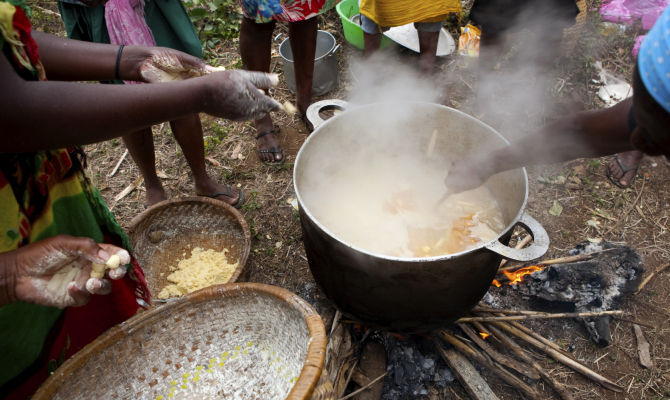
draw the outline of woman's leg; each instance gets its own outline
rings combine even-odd
[[[294,64],[296,87],[296,104],[300,113],[304,113],[311,102],[311,96],[313,77],[314,62],[316,46],[317,29],[318,27],[317,18],[311,18],[303,21],[289,23],[289,38],[294,59]]]
[[[418,31],[419,44],[420,50],[419,68],[422,75],[429,76],[433,74],[435,66],[436,54],[440,31],[433,32],[423,31]]]
[[[139,169],[144,181],[146,192],[146,205],[152,205],[167,198],[159,178],[156,173],[154,147],[153,138],[151,128],[148,128],[129,134],[123,136],[123,140],[131,156]]]
[[[243,63],[243,67],[248,70],[256,71],[269,72],[270,68],[272,39],[275,23],[274,21],[267,23],[259,24],[248,18],[243,17],[240,29],[240,52]],[[258,143],[259,158],[264,162],[277,162],[282,161],[283,157],[279,140],[274,130],[273,122],[269,113],[262,118],[254,121],[254,125],[258,133]]]
[[[207,174],[204,155],[204,148],[202,128],[200,119],[198,114],[193,114],[183,118],[171,121],[170,123],[174,136],[181,148],[192,172],[194,180],[196,194],[211,197],[225,202],[232,205],[237,205],[240,198],[240,191],[217,182]]]

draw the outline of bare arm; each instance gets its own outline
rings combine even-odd
[[[106,44],[102,44],[62,38],[56,36],[34,31],[32,36],[38,44],[40,55],[49,80],[82,81],[114,80],[116,72],[116,62],[119,46]],[[145,81],[141,75],[141,68],[154,57],[164,57],[168,55],[175,58],[177,62],[194,69],[205,70],[205,65],[202,60],[184,53],[169,49],[158,47],[124,46],[119,59],[119,77],[124,80]]]
[[[597,157],[634,149],[630,143],[630,133],[627,122],[628,112],[632,104],[632,98],[623,101],[612,107],[601,110],[583,112],[567,116],[545,126],[539,131],[514,140],[509,146],[484,154],[476,154],[453,163],[445,182],[449,189],[456,192],[476,188],[492,175],[496,173],[525,166],[560,162],[587,157]]]
[[[5,57],[0,57],[0,107],[3,111],[0,115],[0,153],[22,152],[85,144],[109,139],[161,122],[197,112],[204,112],[216,116],[236,120],[257,118],[279,108],[280,104],[263,94],[261,90],[276,84],[278,78],[268,74],[239,71],[228,71],[213,73],[207,76],[171,83],[132,85],[109,85],[62,82],[25,81],[18,76]]]

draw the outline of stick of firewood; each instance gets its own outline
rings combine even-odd
[[[553,342],[547,339],[530,329],[518,322],[514,321],[507,321],[510,325],[516,328],[534,338],[540,342],[560,352],[565,356],[569,358],[573,358],[572,355]],[[497,312],[497,310],[490,307],[484,304],[480,303],[477,307],[483,309],[487,312]]]
[[[533,264],[537,265],[548,265],[574,262],[587,260],[598,254],[614,250],[616,248],[609,248],[611,249],[606,249],[592,252],[587,254],[582,254],[551,259],[539,261]],[[500,268],[498,272],[520,268],[519,266],[511,266],[510,267]]]
[[[459,328],[476,344],[490,357],[498,363],[518,372],[519,373],[533,380],[539,380],[540,376],[537,372],[527,365],[505,356],[492,348],[488,343],[484,341],[474,329],[466,324],[458,324]]]
[[[572,396],[563,385],[552,377],[534,360],[513,340],[511,338],[494,326],[488,325],[487,327],[493,334],[497,338],[506,345],[519,357],[534,368],[539,374],[559,395],[564,400],[573,400]]]
[[[445,349],[439,344],[437,340],[433,339],[433,343],[435,348],[457,377],[464,388],[473,400],[499,400],[485,380],[481,376],[467,358],[463,356],[457,351],[453,349]]]
[[[111,177],[112,177],[115,175],[119,168],[122,163],[126,157],[128,153],[128,149],[125,149],[125,150],[120,158],[116,164],[111,172],[106,176]]]
[[[438,336],[451,345],[464,355],[469,358],[488,368],[507,383],[519,390],[529,398],[534,399],[539,398],[539,393],[513,374],[501,367],[485,355],[463,342],[444,329],[436,332]]]
[[[544,344],[510,325],[512,324],[496,321],[491,323],[501,329],[525,341],[548,355],[558,361],[608,389],[617,392],[622,392],[623,388],[615,383],[583,365],[580,363],[570,358],[565,356],[560,352]]]
[[[533,338],[547,346],[554,349],[562,354],[566,357],[574,360],[573,356],[555,343],[523,325],[521,323],[514,321],[508,321],[508,324]]]
[[[637,289],[637,290],[633,293],[637,295],[648,283],[656,274],[660,274],[661,273],[670,266],[670,262],[665,264],[660,267],[655,271],[654,271],[642,281],[639,285]]]
[[[532,236],[530,235],[526,235],[523,239],[518,241],[515,246],[515,249],[518,249],[522,248],[526,245],[532,240]],[[499,269],[503,267],[509,260],[508,259],[504,259],[500,262]]]
[[[471,322],[476,321],[481,322],[504,321],[511,321],[533,319],[545,319],[568,318],[576,318],[595,317],[609,315],[619,315],[624,314],[624,311],[618,310],[611,311],[590,312],[568,313],[540,313],[515,315],[497,316],[462,317],[455,321],[457,323]]]
[[[343,397],[339,398],[339,400],[345,400],[350,398],[358,394],[367,389],[381,379],[385,377],[388,373],[389,372],[384,372],[383,374],[376,378],[372,380],[366,385]]]

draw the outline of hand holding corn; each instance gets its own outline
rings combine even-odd
[[[128,270],[123,266],[131,261],[129,253],[124,249],[108,244],[98,243],[88,238],[59,235],[36,242],[16,250],[0,254],[0,277],[5,278],[0,281],[0,305],[15,301],[22,301],[61,308],[82,305],[87,302],[91,294],[107,294],[111,292],[112,286],[109,279],[121,279]]]

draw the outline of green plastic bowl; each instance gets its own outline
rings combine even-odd
[[[358,23],[352,21],[351,18],[359,13],[359,9],[358,0],[343,0],[337,4],[336,8],[337,12],[341,18],[345,39],[352,45],[360,50],[364,50],[364,38],[362,29]],[[395,45],[393,41],[384,35],[383,34],[380,47],[384,48]]]

